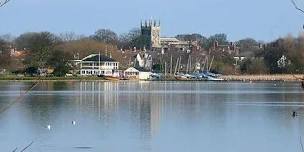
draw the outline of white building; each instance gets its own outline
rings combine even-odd
[[[128,68],[128,69],[124,71],[124,74],[127,78],[132,79],[147,80],[151,79],[150,78],[151,72],[143,69],[137,69],[133,67],[132,67]]]
[[[80,74],[83,76],[96,76],[100,75],[109,76],[115,76],[120,74],[117,72],[119,68],[119,62],[118,62],[111,58],[103,55],[97,54],[92,54],[82,59],[80,63]]]

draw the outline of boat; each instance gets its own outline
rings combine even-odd
[[[120,77],[108,76],[100,76],[103,78],[107,80],[113,81],[117,81],[122,79]]]
[[[191,81],[198,80],[197,77],[197,76],[190,74],[189,74],[178,73],[174,76],[176,80],[187,81]]]
[[[185,81],[190,79],[186,77],[185,74],[180,73],[176,73],[178,74],[174,74],[176,75],[174,76],[176,80]]]
[[[115,81],[121,80],[121,78],[119,77],[110,76],[102,75],[98,75],[98,77],[100,77],[106,80]]]
[[[223,81],[224,79],[210,76],[207,76],[207,81]]]
[[[151,73],[150,76],[150,80],[153,80],[151,81],[156,80],[161,80],[162,78],[161,74],[155,73]]]

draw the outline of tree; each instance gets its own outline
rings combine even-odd
[[[85,36],[75,34],[74,32],[67,32],[63,33],[60,33],[59,35],[59,39],[60,37],[61,41],[66,42],[77,40],[84,38]]]
[[[54,49],[56,45],[60,44],[60,39],[53,34],[48,32],[40,32],[38,33],[26,33],[19,36],[15,41],[17,48],[22,49],[29,52],[25,60],[25,65],[26,63],[27,67],[31,66],[40,68],[44,68],[46,66],[47,60],[50,54]]]
[[[93,54],[100,53],[104,55],[106,54],[109,55],[113,51],[112,56],[116,50],[117,50],[115,46],[101,42],[95,40],[90,38],[81,38],[83,39],[71,41],[63,43],[57,46],[56,49],[62,50],[71,54],[74,56],[74,59],[81,59],[89,55],[95,53]]]
[[[90,36],[95,40],[109,44],[111,44],[116,45],[118,40],[118,37],[116,33],[109,29],[100,29],[96,31],[94,35]]]
[[[176,36],[177,39],[185,41],[199,41],[204,38],[203,37],[203,36],[199,34],[195,33],[193,34],[181,34]]]
[[[264,60],[266,65],[269,69],[269,72],[274,74],[275,73],[283,73],[287,72],[287,68],[286,67],[282,68],[278,66],[278,62],[282,56],[287,54],[287,50],[284,48],[283,43],[283,39],[276,40],[278,41],[273,42],[266,47],[263,53]]]
[[[216,43],[216,41],[218,45],[224,45],[228,44],[227,35],[222,33],[220,34],[216,34],[209,37],[205,43],[204,45],[203,43],[204,48],[208,49],[212,47],[213,47],[214,43]]]
[[[49,66],[54,68],[54,73],[53,71],[54,76],[58,76],[59,77],[64,76],[69,72],[70,68],[70,65],[69,67],[68,62],[72,59],[72,55],[68,52],[65,52],[61,50],[54,50],[50,55],[50,56],[47,63],[48,63]]]
[[[7,68],[10,64],[11,60],[9,48],[9,43],[2,39],[0,39],[0,69],[3,68]]]
[[[240,48],[240,52],[243,56],[244,55],[248,57],[251,57],[255,55],[261,48],[260,49],[260,44],[255,40],[251,38],[248,38],[240,40],[237,42],[237,46]]]
[[[261,58],[250,58],[252,59],[247,59],[241,63],[240,69],[242,73],[251,74],[263,74],[268,73],[268,70],[263,59]]]
[[[223,45],[228,44],[227,35],[222,33],[220,34],[216,34],[209,37],[209,41],[212,42],[217,41],[219,45]]]
[[[296,2],[293,0],[291,0],[292,4],[294,5],[295,9],[301,12],[302,13],[304,13],[304,10],[298,6]]]
[[[141,33],[140,29],[136,28],[135,28],[131,30],[126,34],[124,34],[119,37],[119,43],[118,47],[121,48],[126,49],[131,49],[135,47],[138,48],[142,48],[147,47],[147,46],[150,42],[150,38],[147,36],[141,35]]]
[[[8,3],[10,0],[5,0],[1,2],[0,0],[0,7],[1,7]]]

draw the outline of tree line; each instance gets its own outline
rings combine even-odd
[[[5,35],[0,37],[0,69],[7,69],[13,72],[20,71],[31,73],[39,68],[54,68],[54,76],[64,76],[72,67],[69,61],[77,59],[81,59],[86,56],[93,53],[99,53],[111,56],[120,62],[125,62],[126,58],[123,58],[122,53],[126,50],[143,49],[147,43],[148,38],[141,35],[140,29],[135,28],[124,34],[119,35],[109,29],[102,29],[98,30],[93,34],[88,36],[78,35],[72,32],[59,34],[55,34],[48,32],[32,32],[24,33],[15,38]],[[225,45],[231,47],[232,43],[229,42],[226,34],[217,34],[207,37],[197,33],[193,34],[181,34],[176,36],[177,39],[191,43],[196,42],[200,49],[192,52],[194,56],[203,54],[214,57],[214,63],[212,70],[225,74],[263,74],[286,73],[304,73],[304,36],[295,37],[289,36],[281,38],[269,43],[260,42],[250,38],[243,39],[233,43],[234,47],[238,47],[239,51],[238,54],[224,52],[218,48],[214,48],[215,45]],[[24,56],[21,61],[11,56],[12,48],[24,52]],[[236,63],[235,58],[237,55],[246,57]],[[168,54],[166,63],[170,63],[170,58]],[[172,50],[178,53],[181,50]]]

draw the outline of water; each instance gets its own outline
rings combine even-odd
[[[301,151],[300,136],[304,137],[304,92],[297,83],[218,83],[196,82],[45,82],[40,84],[29,94],[17,102],[18,97],[23,94],[24,90],[33,84],[29,82],[0,82],[0,108],[7,109],[0,113],[0,151],[12,151],[17,147],[19,151],[33,141],[33,143],[26,151],[45,152],[158,152],[200,152],[204,151],[213,152],[272,152]],[[299,117],[292,118],[291,114],[295,109],[301,113]]]

